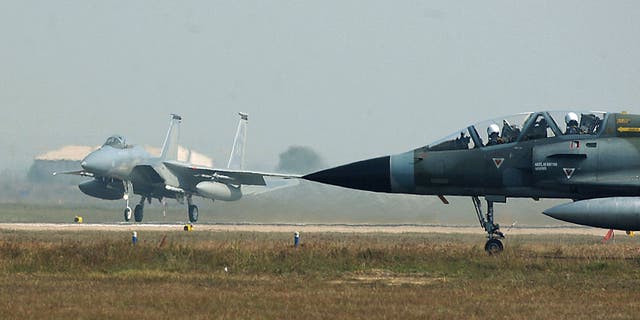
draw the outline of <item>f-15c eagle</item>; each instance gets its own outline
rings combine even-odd
[[[82,192],[93,197],[109,200],[125,199],[124,220],[129,222],[133,216],[136,222],[142,222],[145,199],[149,204],[153,198],[160,200],[167,198],[175,199],[181,203],[187,200],[189,222],[198,221],[198,208],[193,202],[193,196],[198,196],[214,200],[229,201],[239,200],[243,194],[241,186],[246,185],[266,186],[265,177],[295,178],[296,176],[274,173],[266,173],[243,170],[244,154],[248,114],[239,113],[240,119],[227,167],[222,169],[194,165],[177,161],[179,129],[182,118],[178,115],[172,114],[168,131],[159,157],[153,157],[141,147],[126,144],[122,136],[110,136],[100,148],[86,156],[81,162],[82,170],[77,171],[54,173],[52,174],[72,174],[94,178],[80,184],[79,187]],[[141,196],[140,200],[133,211],[128,204],[131,192]]]

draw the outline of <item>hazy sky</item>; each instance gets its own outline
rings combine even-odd
[[[124,134],[130,143],[161,145],[171,112],[183,115],[182,144],[214,157],[219,165],[226,162],[237,122],[237,110],[250,114],[247,165],[257,169],[273,169],[279,154],[290,145],[307,145],[317,150],[332,165],[405,150],[426,144],[473,122],[508,114],[539,109],[599,109],[640,113],[640,1],[249,1],[0,1],[0,106],[3,118],[0,128],[0,168],[28,168],[34,155],[69,144],[99,145],[112,133]]]

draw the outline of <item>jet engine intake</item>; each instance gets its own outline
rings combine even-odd
[[[216,200],[229,201],[234,201],[239,199],[242,197],[242,193],[239,187],[235,187],[227,184],[216,182],[204,181],[197,184],[196,188],[199,194],[204,197]]]
[[[78,186],[81,191],[86,194],[90,196],[102,199],[109,200],[118,200],[124,198],[124,187],[121,181],[107,182],[97,179],[92,180],[88,181],[82,183]]]

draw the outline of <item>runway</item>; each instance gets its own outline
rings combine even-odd
[[[486,233],[478,226],[451,226],[404,224],[383,225],[365,224],[262,224],[241,223],[237,224],[194,224],[193,231],[226,232],[280,232],[287,233],[297,231],[307,233],[385,233],[398,234],[403,233],[480,234]],[[50,231],[55,230],[70,230],[121,231],[134,231],[138,230],[161,231],[183,231],[184,224],[166,224],[150,223],[134,224],[130,223],[102,224],[88,223],[84,224],[52,223],[0,223],[0,230]],[[576,226],[578,227],[514,227],[501,229],[508,235],[537,235],[554,234],[602,236],[608,231],[604,229]]]

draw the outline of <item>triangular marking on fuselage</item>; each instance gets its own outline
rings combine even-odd
[[[571,179],[571,178],[575,171],[575,168],[563,168],[563,170],[567,178],[567,179]]]
[[[503,163],[504,162],[504,158],[492,158],[493,162],[497,169],[499,169]]]

